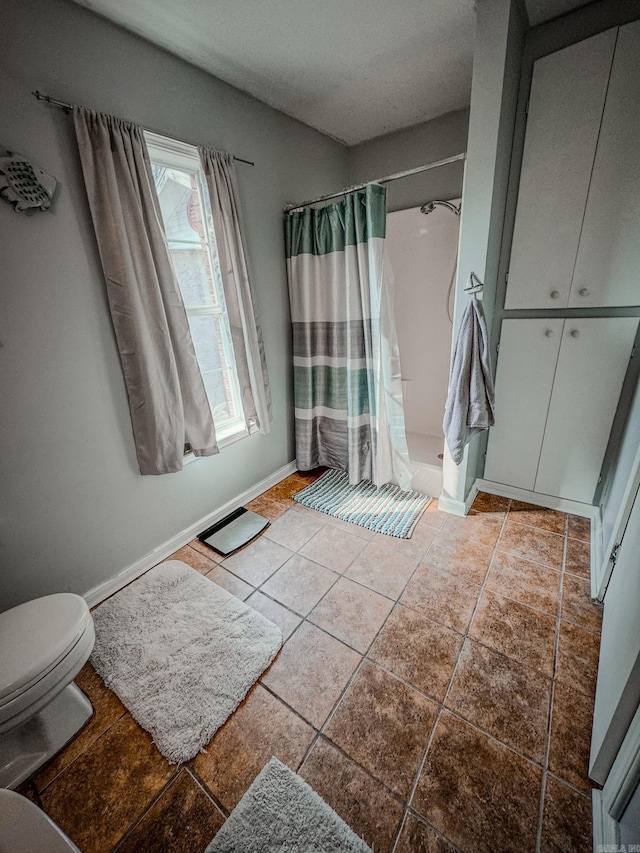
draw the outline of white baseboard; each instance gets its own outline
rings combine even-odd
[[[537,493],[527,490],[482,479],[477,479],[476,484],[478,490],[501,496],[534,504],[574,515],[580,516],[591,520],[590,574],[591,582],[591,594],[593,598],[597,597],[598,592],[596,580],[599,574],[599,560],[601,560],[601,517],[600,508],[597,506],[562,498]]]
[[[610,849],[612,850],[617,849],[618,841],[618,830],[616,821],[608,814],[604,805],[603,792],[597,789],[593,789],[592,794],[592,814],[593,836],[593,850],[598,851]]]
[[[477,483],[475,483],[464,501],[460,501],[449,497],[443,494],[438,498],[438,509],[459,516],[466,516],[478,492]]]
[[[476,479],[476,485],[478,490],[501,496],[534,504],[567,513],[591,519],[596,519],[599,513],[599,508],[593,505],[553,496],[538,493],[520,488],[482,479]]]
[[[200,532],[223,518],[236,508],[247,503],[296,471],[297,467],[295,461],[288,464],[191,525],[166,541],[153,550],[120,571],[111,578],[92,588],[83,595],[89,607],[93,607],[113,594],[152,567],[194,539]]]

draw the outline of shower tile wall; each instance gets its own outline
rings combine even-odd
[[[422,446],[427,453],[434,441],[443,449],[442,422],[447,393],[452,328],[447,316],[447,293],[454,271],[458,240],[458,218],[446,208],[438,208],[427,216],[420,213],[419,207],[390,213],[387,218],[387,248],[395,283],[396,320],[402,368],[405,420],[410,444]],[[425,436],[431,437],[432,442],[420,440]],[[429,458],[415,461],[438,462]]]

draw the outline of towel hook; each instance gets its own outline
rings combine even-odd
[[[468,285],[464,288],[464,293],[469,294],[475,294],[483,289],[483,283],[473,271],[469,275]]]

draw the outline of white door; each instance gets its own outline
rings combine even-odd
[[[611,318],[567,319],[565,323],[534,490],[538,492],[588,503],[592,502],[606,448],[637,331],[638,319],[631,317]]]
[[[484,477],[489,480],[530,490],[534,487],[564,323],[562,319],[549,319],[503,320],[501,329],[500,348],[496,372],[496,425],[490,429]]]
[[[578,245],[616,38],[616,27],[538,60],[534,66],[512,247],[505,307],[509,309],[528,308],[561,308],[567,306]]]
[[[640,634],[639,625],[640,603],[640,500],[636,498],[605,597],[590,760],[590,775],[596,782],[604,783],[640,702]]]
[[[569,302],[571,307],[614,306],[640,305],[640,20],[620,28],[614,58],[588,197]]]

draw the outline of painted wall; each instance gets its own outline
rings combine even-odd
[[[462,292],[472,270],[484,283],[482,299],[490,329],[494,304],[515,119],[523,41],[527,21],[519,0],[482,0],[478,4],[478,14],[471,99],[468,151],[462,207],[461,227],[454,327],[458,328],[469,297]],[[453,511],[460,512],[478,474],[481,461],[480,441],[477,435],[471,442],[460,465],[456,466],[446,450],[444,462],[443,504]]]
[[[452,156],[466,151],[469,115],[469,109],[462,109],[409,128],[385,135],[350,148],[350,184],[378,178]],[[464,170],[463,161],[387,184],[388,210],[394,211],[415,207],[433,199],[453,199],[461,196]]]
[[[452,326],[447,315],[447,298],[449,287],[455,274],[459,219],[446,208],[438,207],[428,215],[421,214],[419,207],[389,213],[387,220],[387,250],[395,282],[395,314],[402,369],[405,424],[408,432],[437,437],[444,441],[442,426],[448,386]]]
[[[39,595],[68,590],[82,593],[104,581],[293,459],[290,334],[281,213],[282,206],[348,183],[348,153],[343,146],[65,0],[4,0],[0,7],[3,46],[0,61],[0,144],[29,156],[60,181],[51,212],[22,216],[0,202],[1,264],[0,335],[0,442],[3,449],[0,477],[0,610]],[[222,450],[216,457],[196,461],[179,474],[143,478],[137,470],[128,407],[70,120],[62,111],[37,101],[29,94],[35,87],[58,98],[122,116],[174,136],[209,145],[255,161],[255,168],[238,164],[240,190],[273,394],[274,422],[269,436],[255,435]]]

